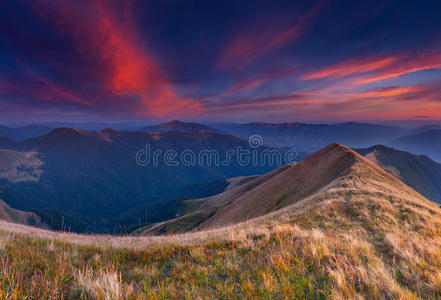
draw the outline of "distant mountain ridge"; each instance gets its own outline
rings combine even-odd
[[[173,121],[157,125],[153,125],[141,127],[137,129],[137,131],[150,132],[155,132],[176,131],[203,131],[216,132],[221,133],[220,131],[205,125],[199,123],[195,123],[183,122],[177,120],[173,120]]]
[[[278,124],[264,123],[232,124],[211,124],[212,127],[240,137],[245,138],[255,134],[260,135],[267,144],[283,147],[293,147],[299,150],[311,153],[320,149],[333,142],[338,142],[353,147],[368,147],[377,144],[382,144],[387,143],[407,133],[406,129],[398,127],[372,124],[349,122],[336,124],[316,124],[294,123],[282,123]]]
[[[27,125],[29,126],[17,127],[12,127],[0,126],[0,138],[7,138],[12,140],[16,140],[18,141],[26,139],[40,136],[49,133],[53,128],[45,126],[37,125]]]

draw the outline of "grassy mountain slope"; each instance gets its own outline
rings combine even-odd
[[[269,298],[398,299],[439,299],[441,295],[441,209],[394,177],[347,148],[335,145],[312,157],[306,165],[327,168],[334,171],[325,175],[303,174],[309,178],[321,181],[324,185],[312,194],[279,210],[252,220],[227,227],[182,235],[155,237],[129,237],[89,236],[54,232],[0,222],[0,245],[1,256],[0,289],[5,297],[68,298],[128,299],[157,298],[222,298],[227,299],[250,298]],[[261,186],[274,186],[274,180],[287,183],[295,168],[291,167],[268,179]],[[268,201],[265,194],[259,201],[266,207]],[[272,190],[276,194],[283,194],[286,187],[281,190]],[[321,171],[310,167],[309,171]]]
[[[263,175],[235,189],[207,198],[192,201],[195,212],[199,209],[208,211],[212,213],[194,213],[190,216],[184,216],[175,220],[171,220],[146,229],[145,234],[149,234],[182,232],[174,222],[182,222],[183,217],[186,221],[185,229],[190,228],[187,224],[190,219],[193,223],[192,229],[203,229],[233,224],[267,214],[302,200],[319,192],[339,178],[350,175],[362,165],[362,169],[373,170],[382,176],[387,176],[389,181],[400,181],[350,149],[337,143],[335,143],[313,154],[301,162],[294,165],[282,167],[268,174]],[[403,189],[408,187],[400,182]],[[139,229],[136,233],[140,234],[143,229]]]
[[[416,155],[406,152],[397,150],[380,145],[379,145],[364,149],[355,150],[371,161],[378,165],[391,174],[395,176],[424,196],[430,200],[441,204],[441,165],[424,155]]]
[[[0,199],[0,220],[1,220],[13,223],[18,223],[26,225],[41,227],[47,227],[41,220],[41,218],[36,214],[31,212],[27,212],[16,210],[7,205],[4,201]]]
[[[368,168],[374,168],[380,173],[388,174],[350,149],[337,143],[335,143],[311,155],[301,162],[294,165],[282,167],[268,174],[263,175],[235,189],[204,199],[194,200],[195,208],[211,210],[211,214],[203,214],[193,213],[191,218],[194,222],[194,228],[207,228],[221,226],[236,223],[267,214],[299,201],[318,192],[338,178],[351,172],[355,166],[360,164]],[[145,233],[150,234],[173,232],[179,228],[174,223],[174,219],[147,229]],[[185,216],[176,220],[179,221],[183,218],[189,219]],[[195,218],[205,216],[205,219]]]

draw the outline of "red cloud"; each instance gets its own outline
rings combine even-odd
[[[145,49],[141,48],[136,41],[130,39],[130,33],[123,30],[123,24],[119,24],[112,16],[101,4],[99,8],[100,21],[98,31],[100,35],[105,38],[99,44],[95,44],[94,48],[98,51],[102,58],[110,62],[113,68],[108,81],[108,86],[113,93],[119,95],[128,95],[135,94],[139,96],[142,100],[143,105],[148,109],[147,113],[159,116],[190,108],[197,108],[191,99],[185,99],[178,96],[172,89],[171,85],[164,79],[162,74],[153,58],[148,56]]]
[[[441,68],[441,54],[431,54],[429,55],[423,55],[411,58],[412,57],[405,57],[396,63],[391,66],[357,81],[358,84],[364,84],[398,77],[409,73],[426,70],[435,69]]]
[[[140,100],[140,105],[132,108],[134,113],[141,115],[158,116],[176,113],[180,115],[191,114],[201,109],[200,103],[178,95],[173,89],[171,85],[164,77],[155,58],[144,48],[144,43],[135,32],[134,21],[131,16],[130,6],[126,1],[122,12],[109,9],[110,5],[116,3],[98,0],[87,2],[86,8],[84,2],[60,1],[56,2],[55,12],[51,12],[46,5],[37,4],[38,10],[43,17],[51,19],[57,25],[57,29],[61,34],[66,35],[74,39],[78,50],[93,58],[99,59],[101,70],[90,70],[99,74],[99,79],[103,89],[103,93],[118,97],[124,102],[124,96],[137,96]],[[122,18],[115,15],[122,13]],[[54,1],[49,3],[54,5]]]
[[[304,79],[314,79],[330,77],[333,78],[341,78],[350,75],[365,73],[379,70],[380,69],[389,66],[400,59],[397,57],[386,57],[388,58],[372,59],[363,59],[355,61],[344,62],[330,67],[325,68],[317,72],[304,76]]]

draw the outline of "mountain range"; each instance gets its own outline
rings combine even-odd
[[[213,196],[226,191],[237,176],[248,176],[243,181],[254,179],[248,175],[263,174],[278,167],[274,165],[255,166],[251,165],[243,166],[234,161],[226,166],[218,165],[170,166],[161,161],[156,165],[141,166],[134,160],[139,150],[146,151],[146,144],[151,146],[150,152],[173,150],[179,153],[189,150],[196,154],[208,149],[217,151],[221,158],[226,156],[227,152],[238,147],[254,152],[247,141],[223,132],[239,131],[244,138],[248,134],[259,132],[267,145],[283,147],[281,153],[290,149],[287,145],[293,145],[312,150],[331,139],[351,140],[352,144],[359,145],[361,139],[372,140],[387,140],[410,130],[395,127],[355,123],[346,123],[331,125],[317,125],[293,123],[281,124],[268,124],[262,123],[218,125],[208,126],[196,123],[172,122],[130,130],[107,129],[96,131],[68,128],[57,128],[44,135],[20,141],[20,139],[0,138],[0,195],[6,203],[15,209],[34,212],[52,228],[63,230],[69,228],[73,231],[82,232],[86,231],[129,232],[135,228],[168,220],[194,210],[197,206],[190,200]],[[378,145],[370,148],[355,150],[432,201],[441,203],[441,166],[429,158]],[[398,138],[393,141],[413,140],[413,148],[408,141],[401,149],[432,149],[429,155],[437,153],[436,143],[428,144],[428,138],[440,133],[431,126],[412,129],[411,133],[424,132]],[[296,161],[302,160],[307,154],[300,152]],[[257,151],[273,150],[271,147],[262,147]]]
[[[148,132],[162,132],[177,131],[181,132],[194,131],[203,131],[230,134],[247,140],[251,135],[260,135],[268,146],[281,148],[285,147],[294,148],[300,152],[311,153],[333,142],[339,142],[353,148],[360,148],[369,147],[376,144],[381,144],[418,154],[425,154],[436,160],[440,160],[439,154],[441,149],[435,145],[429,145],[431,140],[439,140],[440,125],[427,125],[414,128],[406,128],[395,126],[388,126],[373,124],[351,122],[332,124],[280,123],[252,123],[240,124],[230,123],[205,125],[198,123],[184,122],[176,120],[170,122],[140,127],[134,123],[46,123],[16,127],[10,127],[0,126],[0,139],[4,145],[9,139],[11,143],[44,135],[56,128],[67,128],[89,130],[102,130],[106,128],[112,128],[123,131]]]
[[[234,158],[226,164],[221,163],[228,157],[227,152],[239,148],[250,152],[255,151],[260,153],[271,148],[254,149],[245,141],[233,136],[210,131],[166,132],[126,132],[109,129],[93,131],[65,128],[57,128],[46,135],[20,142],[0,141],[0,148],[10,148],[2,152],[18,157],[27,158],[28,162],[18,161],[2,172],[3,182],[0,188],[0,194],[4,201],[14,208],[22,210],[33,210],[43,216],[67,214],[65,219],[81,221],[88,224],[88,230],[104,230],[107,220],[119,214],[149,202],[168,200],[189,184],[205,181],[211,181],[234,176],[243,175],[261,174],[278,167],[270,164],[260,165],[242,164]],[[189,166],[180,163],[176,166],[167,164],[164,153],[168,150],[176,151],[175,162],[184,151],[191,151],[198,161]],[[137,154],[142,150],[145,157],[148,149],[150,158],[155,152],[160,154],[156,164],[153,159],[145,166],[136,161]],[[218,159],[199,155],[206,150],[211,150],[218,154]]]
[[[25,139],[37,137],[49,133],[53,128],[47,126],[37,125],[27,125],[29,126],[17,127],[12,127],[0,126],[0,138],[5,138],[13,140],[23,140]]]
[[[293,147],[304,152],[311,153],[320,149],[333,142],[338,142],[348,146],[361,148],[371,146],[377,144],[384,144],[394,140],[407,133],[406,129],[398,127],[359,123],[347,122],[348,123],[329,124],[282,123],[278,124],[264,123],[232,124],[211,124],[212,127],[242,138],[247,138],[252,135],[260,135],[267,144],[283,147]]]
[[[181,131],[179,132],[188,131],[201,131],[214,132],[221,133],[221,131],[215,129],[205,125],[199,123],[195,123],[183,122],[176,120],[174,120],[169,122],[156,125],[153,125],[141,127],[136,129],[136,131],[149,132],[153,132],[176,131]]]

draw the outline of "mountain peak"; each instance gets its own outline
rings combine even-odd
[[[335,142],[326,147],[312,154],[304,160],[309,163],[317,161],[326,161],[330,163],[335,162],[339,160],[350,160],[353,162],[363,160],[365,159],[360,155],[351,149],[339,143]]]
[[[160,124],[159,126],[163,127],[182,128],[201,127],[205,127],[205,125],[199,123],[189,122],[184,122],[177,120],[172,120],[172,121]]]
[[[27,143],[31,144],[36,141],[38,142],[51,143],[68,143],[77,142],[81,139],[88,139],[98,137],[97,132],[93,131],[86,130],[73,128],[56,128],[47,134],[39,137],[27,140]]]
[[[336,142],[333,143],[328,146],[324,148],[326,149],[327,148],[336,149],[340,149],[346,151],[353,151],[350,148],[340,143]]]
[[[349,148],[339,143],[332,143],[297,164],[289,166],[284,166],[270,173],[260,176],[234,188],[214,196],[199,200],[199,216],[191,215],[196,222],[198,229],[209,229],[241,222],[266,215],[292,206],[294,210],[301,208],[303,211],[307,208],[314,206],[318,208],[325,206],[328,200],[337,199],[342,202],[356,195],[370,195],[371,199],[387,198],[391,195],[405,195],[411,199],[417,199],[427,204],[428,200],[403,183],[398,179]],[[150,231],[157,233],[159,229],[167,231],[168,224],[173,224],[174,220],[159,225]],[[150,228],[144,233],[149,234]]]
[[[177,120],[173,120],[162,124],[160,125],[179,125],[188,124],[188,123]]]
[[[273,172],[274,176],[263,175],[238,190],[236,194],[225,197],[219,196],[213,200],[209,200],[214,206],[222,206],[213,217],[201,224],[200,228],[208,228],[235,223],[267,214],[299,202],[312,196],[323,192],[340,185],[356,189],[354,186],[358,184],[360,189],[362,182],[358,183],[358,178],[375,178],[382,178],[382,181],[394,186],[407,187],[397,179],[384,171],[351,149],[339,143],[333,143],[316,152],[297,164],[287,168],[283,167]]]
[[[67,135],[65,134],[72,135],[72,134],[79,135],[91,135],[92,131],[85,130],[81,129],[71,128],[66,127],[62,127],[60,128],[56,128],[51,131],[48,135]]]
[[[169,122],[157,125],[147,126],[139,128],[138,131],[154,132],[173,131],[199,131],[216,132],[220,132],[208,126],[198,123],[183,122],[178,120],[174,120]]]

